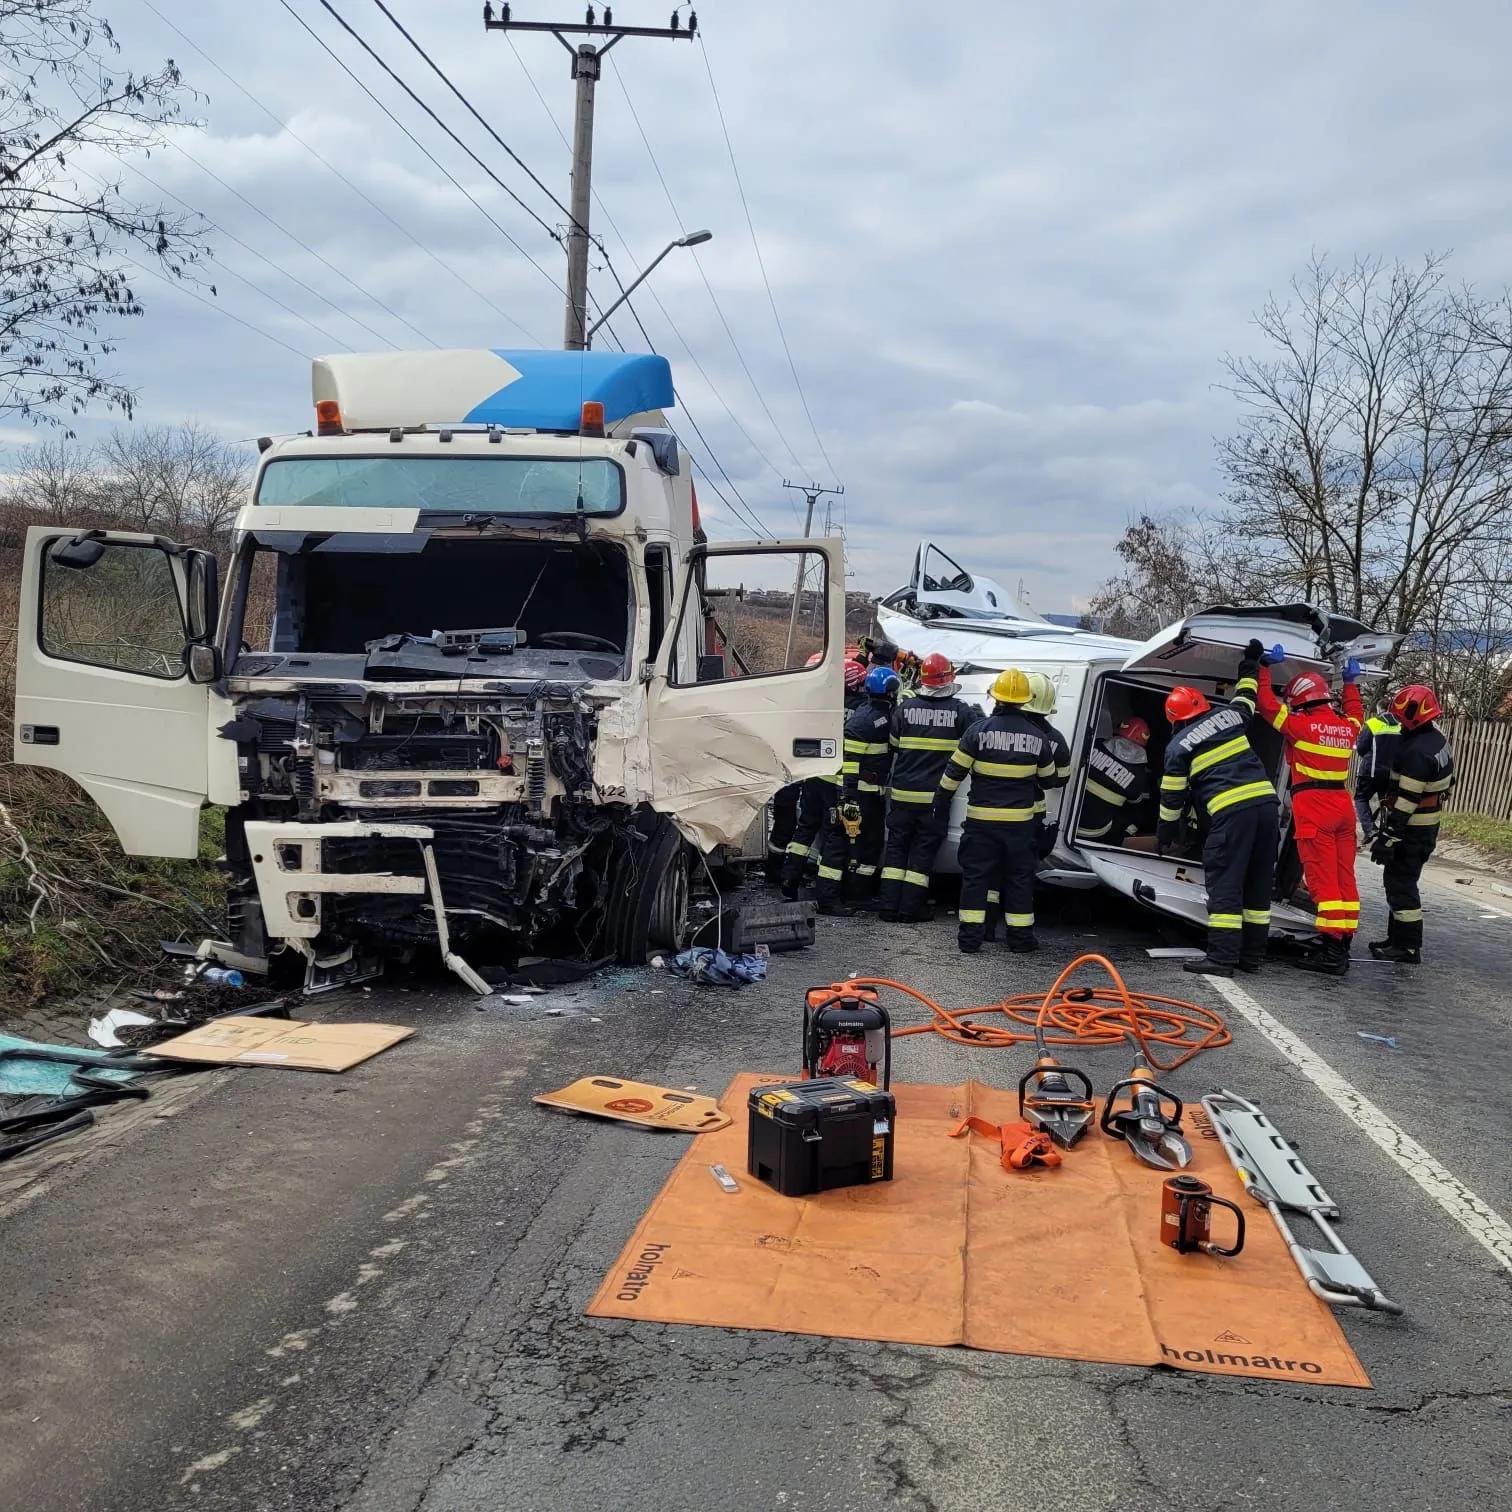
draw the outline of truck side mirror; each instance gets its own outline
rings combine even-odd
[[[191,643],[186,650],[186,667],[190,682],[197,684],[213,683],[220,678],[222,670],[221,654],[218,647],[205,643]]]
[[[56,541],[49,553],[50,560],[59,566],[76,569],[86,569],[95,565],[105,553],[104,531],[93,531],[78,535],[70,539]]]
[[[186,553],[187,625],[190,642],[199,644],[208,641],[214,634],[219,603],[218,562],[213,553],[201,550],[194,550]]]

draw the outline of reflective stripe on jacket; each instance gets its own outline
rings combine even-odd
[[[972,723],[947,763],[939,783],[940,791],[951,795],[969,775],[971,782],[966,820],[982,822],[1031,822],[1043,809],[1043,791],[1063,786],[1070,771],[1069,751],[1059,734],[1038,727],[1030,716],[1014,707]]]
[[[1160,796],[1159,835],[1163,843],[1173,843],[1180,834],[1188,806],[1197,806],[1211,818],[1237,807],[1266,802],[1276,803],[1276,793],[1264,766],[1249,744],[1247,726],[1254,713],[1255,678],[1240,676],[1231,705],[1216,707],[1179,727],[1167,744]]]
[[[848,716],[844,727],[842,777],[846,797],[857,793],[882,793],[887,783],[892,757],[889,743],[892,706],[890,699],[869,697]]]
[[[946,764],[971,725],[983,717],[980,709],[956,696],[934,697],[922,692],[902,699],[892,714],[890,744],[893,752],[890,795],[895,802],[931,804]]]
[[[1106,738],[1095,742],[1090,753],[1082,810],[1077,833],[1083,838],[1096,839],[1115,836],[1120,840],[1134,809],[1147,794],[1149,777],[1148,766],[1131,764],[1122,760],[1111,750]]]
[[[1293,791],[1305,786],[1345,790],[1356,741],[1364,723],[1364,710],[1358,687],[1353,683],[1343,684],[1343,714],[1325,702],[1302,710],[1292,710],[1275,695],[1268,666],[1261,665],[1257,674],[1256,702],[1259,715],[1282,735]]]
[[[1401,735],[1381,810],[1387,832],[1396,839],[1431,846],[1436,842],[1443,805],[1455,782],[1453,755],[1448,742],[1436,725],[1430,724]]]

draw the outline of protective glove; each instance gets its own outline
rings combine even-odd
[[[1373,863],[1379,865],[1384,865],[1390,856],[1393,848],[1397,842],[1397,837],[1381,830],[1376,836],[1371,846],[1370,858]]]
[[[933,798],[931,808],[932,816],[936,821],[948,822],[952,801],[952,795],[942,790],[937,790]]]
[[[1037,857],[1042,860],[1050,855],[1057,841],[1059,829],[1058,824],[1046,824],[1042,826],[1037,845]]]
[[[1263,665],[1273,665],[1285,660],[1287,653],[1282,643],[1277,643],[1262,655],[1261,660]]]
[[[1258,639],[1251,639],[1247,644],[1244,650],[1243,656],[1245,660],[1259,663],[1266,655],[1264,647]]]
[[[1362,665],[1358,659],[1351,657],[1346,660],[1342,673],[1343,680],[1346,684],[1358,682],[1363,670]]]
[[[848,840],[853,841],[859,837],[862,826],[862,812],[858,803],[848,801],[841,804],[839,810],[839,818]]]

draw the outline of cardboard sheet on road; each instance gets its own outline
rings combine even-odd
[[[960,1345],[1001,1352],[1359,1387],[1371,1384],[1330,1309],[1308,1292],[1267,1212],[1245,1197],[1221,1146],[1189,1116],[1193,1173],[1245,1209],[1249,1225],[1245,1250],[1233,1260],[1178,1254],[1158,1242],[1161,1173],[1140,1164],[1122,1144],[1090,1131],[1057,1169],[1010,1174],[1001,1168],[997,1140],[948,1137],[960,1118],[972,1114],[998,1125],[1017,1116],[1014,1094],[971,1082],[959,1087],[896,1084],[895,1180],[797,1200],[782,1197],[746,1174],[746,1098],[751,1087],[782,1077],[739,1075],[720,1101],[732,1125],[698,1137],[642,1219],[587,1310],[592,1315],[936,1345]],[[741,1181],[738,1194],[724,1193],[707,1167],[720,1162]],[[1215,1212],[1215,1237],[1227,1244],[1229,1214]]]
[[[321,1023],[250,1016],[234,1016],[217,1019],[149,1048],[150,1055],[220,1065],[259,1065],[337,1073],[352,1068],[414,1033],[412,1028],[374,1023]]]

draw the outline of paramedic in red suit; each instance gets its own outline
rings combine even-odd
[[[1272,685],[1269,663],[1282,658],[1281,646],[1263,654],[1258,640],[1246,647],[1246,662],[1258,662],[1256,698],[1259,715],[1282,734],[1289,769],[1294,830],[1307,888],[1314,901],[1316,938],[1296,964],[1310,971],[1342,977],[1349,967],[1351,941],[1358,926],[1360,904],[1355,875],[1356,840],[1354,803],[1347,785],[1353,751],[1366,716],[1357,683],[1361,667],[1351,659],[1343,670],[1342,713],[1333,705],[1326,675],[1306,671],[1291,679],[1278,699]]]

